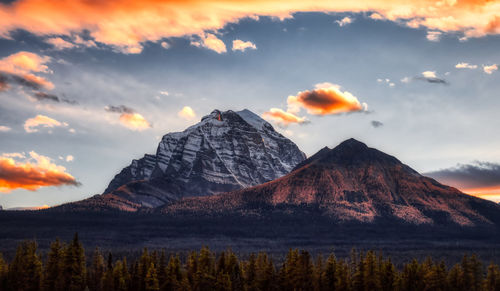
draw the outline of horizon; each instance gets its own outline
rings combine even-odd
[[[404,5],[394,1],[369,1],[357,5],[333,1],[320,1],[314,6],[296,1],[284,4],[278,1],[245,3],[195,1],[190,3],[144,1],[140,3],[118,0],[107,6],[97,2],[73,1],[59,6],[58,1],[9,0],[0,2],[0,135],[0,205],[4,208],[53,206],[90,197],[103,191],[114,176],[132,161],[154,151],[164,133],[183,131],[216,108],[236,111],[248,109],[267,121],[279,132],[291,140],[309,157],[327,145],[330,149],[350,137],[397,158],[422,174],[429,174],[440,182],[475,196],[500,203],[500,121],[496,112],[500,105],[499,59],[500,33],[498,2],[477,3],[469,1],[410,1]]]

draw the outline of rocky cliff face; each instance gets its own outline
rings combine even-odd
[[[206,213],[234,212],[244,214],[252,214],[279,209],[294,209],[313,206],[326,216],[338,221],[346,221],[373,222],[378,220],[406,222],[412,224],[450,224],[468,226],[496,223],[499,217],[500,207],[494,203],[467,195],[454,188],[443,185],[432,179],[421,175],[394,157],[381,152],[351,138],[333,149],[325,148],[301,163],[289,174],[277,180],[253,187],[212,197],[185,199],[163,208],[163,213],[183,213],[187,212]]]
[[[203,196],[250,187],[276,179],[288,173],[298,164],[304,160],[305,156],[294,143],[274,130],[270,124],[248,110],[236,112],[215,110],[210,114],[203,117],[199,123],[190,127],[184,131],[166,134],[159,144],[155,155],[146,154],[142,159],[134,160],[110,182],[103,195],[93,197],[91,201],[80,201],[80,206],[90,203],[96,207],[104,206],[132,211],[142,207],[157,207],[184,197]]]

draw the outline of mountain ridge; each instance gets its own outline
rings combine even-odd
[[[252,187],[211,197],[187,198],[162,208],[162,212],[171,214],[188,212],[209,214],[226,213],[255,214],[260,212],[259,208],[271,210],[290,206],[290,210],[302,206],[314,206],[324,215],[337,222],[348,221],[356,221],[364,223],[371,223],[378,219],[389,219],[415,224],[454,224],[462,226],[491,225],[499,222],[500,206],[492,202],[467,195],[452,187],[441,184],[434,179],[423,176],[394,157],[372,148],[354,139],[348,139],[332,149],[326,147],[300,164],[290,173],[273,181]]]

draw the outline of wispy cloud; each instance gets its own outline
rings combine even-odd
[[[438,42],[440,39],[442,35],[442,32],[438,31],[428,31],[426,36],[427,40],[431,41],[432,42]]]
[[[375,128],[378,128],[383,126],[384,124],[381,122],[376,120],[372,120],[374,121],[371,121],[371,125]]]
[[[455,68],[462,69],[475,69],[479,66],[475,65],[474,65],[464,62],[462,62],[457,64],[456,63]]]
[[[281,109],[277,108],[272,108],[268,111],[263,113],[262,116],[264,119],[275,122],[276,123],[281,126],[287,126],[287,125],[295,123],[300,124],[308,123],[308,120],[304,117],[300,117],[291,112],[287,112]]]
[[[24,124],[24,128],[26,132],[31,133],[38,132],[38,128],[41,127],[47,128],[62,127],[66,127],[69,125],[65,122],[60,122],[54,119],[47,116],[41,115],[37,115],[36,117],[30,118],[26,120]]]
[[[448,82],[444,79],[437,76],[435,71],[424,71],[421,76],[418,76],[414,78],[414,79],[422,81],[425,81],[429,83],[436,84],[448,84]]]
[[[253,50],[257,49],[256,45],[253,43],[249,41],[244,41],[237,39],[238,40],[233,40],[232,46],[232,50],[235,51],[244,51],[247,49],[253,49]]]
[[[0,126],[0,132],[6,132],[11,131],[11,128],[7,126],[1,125]]]
[[[79,103],[78,102],[64,98],[61,98],[54,94],[51,94],[44,92],[37,91],[33,96],[34,98],[39,101],[49,101],[58,103],[63,102],[69,104],[75,105]]]
[[[353,21],[354,20],[350,17],[347,16],[345,17],[340,20],[336,20],[335,22],[341,27],[345,26],[352,23]]]

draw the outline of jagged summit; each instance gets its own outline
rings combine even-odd
[[[101,196],[96,198],[101,200],[96,203],[110,205],[115,208],[133,210],[143,207],[157,207],[184,197],[203,196],[240,189],[271,181],[288,173],[298,164],[304,160],[305,156],[294,143],[279,133],[267,122],[249,110],[235,111],[221,111],[217,109],[202,117],[200,122],[181,132],[168,133],[162,137],[155,154],[146,154],[143,158],[134,160],[118,174],[114,178]]]

